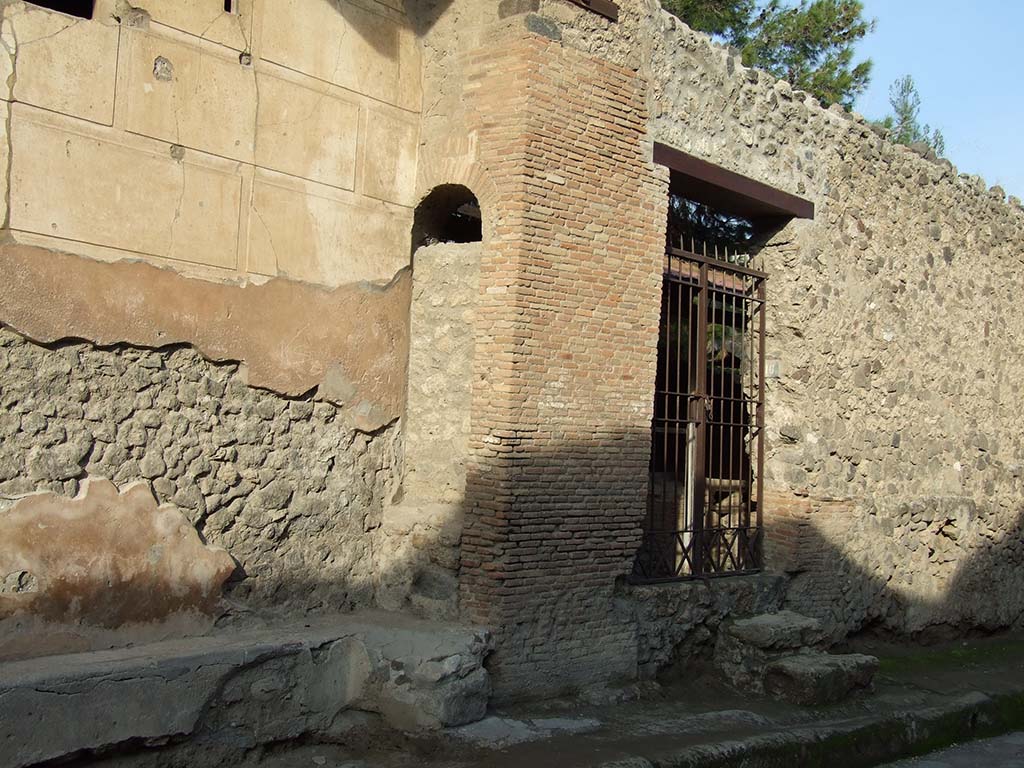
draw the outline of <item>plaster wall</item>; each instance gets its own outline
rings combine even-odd
[[[77,19],[23,2],[2,3],[3,77],[5,222],[12,240],[105,260],[138,258],[220,280],[282,276],[331,287],[360,280],[386,281],[408,263],[421,97],[419,46],[401,9],[374,0],[327,2],[239,0],[236,13],[227,13],[218,0],[158,1],[134,7],[124,2],[98,0],[92,20]]]
[[[381,512],[399,477],[407,356],[410,248],[421,102],[420,45],[400,3],[390,0],[239,0],[230,14],[220,0],[155,0],[134,6],[122,0],[99,0],[89,21],[22,2],[0,1],[0,107],[2,111],[0,245],[0,400],[3,406],[0,511],[8,533],[0,549],[0,652],[9,656],[89,649],[208,631],[215,621],[249,621],[255,613],[342,611],[376,604],[380,585],[395,564],[382,543]],[[197,544],[167,568],[150,539],[174,514],[231,563],[195,589],[185,576],[208,558]],[[33,533],[47,518],[31,498],[49,492],[56,518],[82,508],[81,529],[57,526],[50,545],[69,554],[58,563]],[[110,539],[110,521],[133,515],[144,532],[120,549]],[[140,511],[126,493],[146,483],[157,503]],[[76,497],[89,485],[114,488],[99,501]],[[133,595],[148,590],[155,596],[140,614]]]

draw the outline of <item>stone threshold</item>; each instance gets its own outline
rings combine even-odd
[[[930,646],[858,642],[847,649],[877,655],[881,661],[874,687],[839,703],[809,706],[745,692],[723,681],[710,667],[657,684],[644,683],[620,689],[586,690],[578,699],[522,704],[499,710],[480,722],[435,734],[439,745],[429,761],[418,761],[401,751],[362,753],[345,749],[332,753],[325,744],[312,748],[344,764],[342,757],[373,768],[468,768],[483,765],[493,768],[757,768],[867,768],[940,749],[951,744],[1024,730],[1024,670],[1018,662],[1024,649],[1024,635],[1010,634]],[[261,763],[260,768],[281,768],[297,764],[295,752],[286,752],[280,761]]]
[[[374,713],[384,724],[400,731],[416,733],[472,722],[485,715],[491,685],[482,661],[493,646],[488,631],[429,622],[386,612],[365,612],[346,615],[298,619],[286,625],[253,629],[232,629],[201,637],[166,641],[120,649],[35,658],[0,665],[0,768],[20,768],[73,755],[84,756],[125,748],[134,750],[197,743],[211,747],[208,751],[239,755],[263,745],[302,738],[331,739],[353,726],[353,713]]]

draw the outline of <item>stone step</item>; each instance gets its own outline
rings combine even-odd
[[[177,739],[245,750],[263,744],[302,737],[331,735],[346,714],[375,713],[393,728],[410,732],[471,723],[485,715],[491,685],[482,661],[493,645],[488,631],[424,621],[376,610],[332,617],[306,617],[279,627],[225,630],[213,635],[103,651],[37,658],[0,664],[0,768],[20,768],[82,752]]]
[[[766,693],[776,698],[800,705],[816,705],[834,703],[842,700],[855,691],[869,688],[879,664],[877,657],[860,654],[833,655],[825,653],[812,652],[796,654],[775,659],[769,662],[765,670],[763,685]]]
[[[731,622],[725,629],[730,636],[741,643],[766,651],[793,650],[817,645],[823,641],[825,634],[819,620],[788,611],[781,611]]]

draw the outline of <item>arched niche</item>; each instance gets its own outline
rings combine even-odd
[[[445,184],[436,187],[424,197],[415,211],[412,241],[414,252],[423,246],[441,243],[472,243],[481,242],[483,238],[483,224],[480,205],[476,196],[469,188],[460,184]]]
[[[459,503],[465,491],[465,466],[468,455],[473,359],[475,348],[475,328],[483,234],[481,210],[476,195],[467,186],[446,183],[433,189],[419,204],[414,219],[413,289],[410,310],[410,347],[405,435],[406,441],[403,498],[420,503]]]

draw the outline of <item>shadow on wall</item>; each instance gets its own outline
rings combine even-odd
[[[822,620],[835,642],[859,633],[908,638],[928,642],[1022,626],[1024,611],[1024,511],[992,503],[990,507],[966,497],[925,497],[895,505],[888,511],[827,503],[809,512],[788,545],[794,549],[782,557],[789,580],[785,607]],[[768,537],[778,534],[769,527]]]
[[[275,615],[344,611],[385,602],[386,607],[436,617],[449,616],[461,588],[462,620],[476,619],[497,630],[499,646],[490,663],[498,690],[553,695],[604,680],[629,679],[637,674],[638,594],[615,586],[629,572],[639,542],[647,495],[649,434],[594,427],[584,439],[542,434],[490,443],[468,463],[465,498],[434,506],[418,517],[393,519],[380,498],[316,511],[302,488],[284,498],[270,499],[275,488],[244,497],[231,524],[237,535],[229,538],[187,510],[170,517],[160,480],[142,477],[137,461],[146,458],[146,446],[127,456],[117,483],[123,494],[133,481],[146,481],[166,506],[152,509],[151,538],[140,534],[113,546],[124,511],[107,502],[111,525],[97,526],[94,551],[79,536],[72,546],[60,546],[61,531],[74,536],[76,526],[54,527],[47,541],[22,536],[22,552],[0,546],[0,605],[8,617],[25,619],[17,605],[48,596],[65,596],[64,609],[49,600],[47,612],[54,622],[71,622],[77,635],[61,648],[31,648],[25,655],[114,646],[158,637],[150,611],[163,595],[182,593],[181,573],[195,564],[195,554],[168,560],[177,549],[157,539],[181,535],[176,527],[160,524],[170,518],[197,525],[205,539],[238,555],[270,530],[284,531],[285,540],[268,540],[270,570],[247,574],[244,562],[226,592],[232,602],[221,621],[272,620]],[[919,499],[888,514],[845,508],[811,509],[801,522],[795,553],[782,564],[790,576],[787,607],[825,620],[835,640],[865,629],[924,639],[975,630],[992,631],[1018,625],[1024,615],[1024,512],[980,507],[969,499]],[[68,478],[100,477],[103,466],[87,456],[66,456],[66,442],[33,451],[34,468],[57,460]],[[267,411],[268,439],[275,418],[314,406],[266,394],[242,410]],[[235,470],[237,462],[211,444],[210,452],[197,457],[215,478]],[[39,377],[65,361],[61,347],[35,361]],[[78,429],[64,416],[64,402],[52,396],[51,427]],[[56,571],[42,570],[24,557],[39,543]],[[134,606],[123,604],[139,587],[156,599]],[[104,570],[90,567],[97,554],[119,557]],[[10,366],[3,370],[4,397],[14,395]],[[112,367],[131,350],[104,350]],[[5,621],[0,645],[9,644],[15,627]],[[164,635],[190,634],[171,620]],[[42,636],[53,636],[53,628],[21,626]],[[15,353],[9,343],[0,350],[6,366]],[[4,467],[16,445],[11,439],[4,448]],[[769,509],[769,541],[783,530],[772,523]],[[87,427],[102,432],[108,421],[100,420]],[[126,432],[138,426],[127,410]],[[14,521],[13,508],[4,510],[4,520]],[[681,587],[670,584],[656,588],[664,593]],[[119,406],[90,400],[95,408]],[[91,623],[98,633],[84,638]],[[93,595],[93,607],[79,598]],[[143,352],[151,365],[156,353]],[[14,412],[22,423],[31,416]]]
[[[422,35],[430,31],[440,18],[452,4],[455,0],[402,0],[402,4],[413,28],[417,35]]]
[[[343,0],[321,0],[339,13],[356,33],[379,53],[390,58],[398,57],[400,47],[398,26],[390,25],[380,25],[378,14],[368,12],[359,5]],[[414,32],[418,35],[424,34],[430,30],[454,0],[404,0],[405,13]]]
[[[498,700],[569,693],[600,682],[630,680],[637,676],[652,613],[642,603],[658,602],[674,591],[696,602],[680,606],[673,621],[692,627],[691,635],[668,632],[678,649],[707,647],[707,640],[690,636],[716,629],[719,616],[709,623],[697,614],[775,603],[772,595],[756,594],[732,603],[699,593],[692,588],[704,584],[710,592],[734,592],[744,577],[654,585],[641,590],[621,587],[631,572],[640,539],[647,498],[649,433],[596,431],[590,439],[565,440],[550,436],[508,441],[495,449],[505,457],[500,466],[476,459],[468,467],[465,499],[447,507],[433,527],[451,526],[462,534],[452,547],[411,527],[405,555],[395,560],[381,579],[400,579],[407,597],[397,608],[429,613],[430,606],[452,598],[457,572],[437,578],[438,568],[457,560],[462,619],[474,618],[495,631],[498,647],[488,661]],[[788,592],[783,607],[823,619],[835,643],[865,629],[922,642],[1019,627],[1024,617],[1024,511],[1003,514],[962,499],[918,499],[890,518],[865,510],[822,511],[805,519],[799,545],[800,564],[786,573]],[[664,662],[686,662],[673,653],[665,653]],[[768,529],[769,540],[780,531]]]

